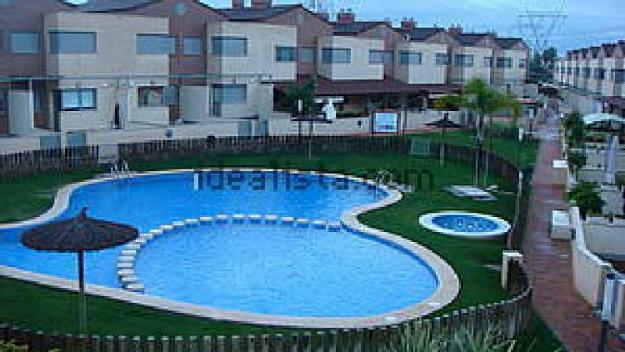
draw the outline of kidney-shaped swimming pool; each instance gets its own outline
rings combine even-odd
[[[441,290],[440,272],[418,254],[403,240],[395,241],[363,231],[363,226],[345,226],[339,231],[323,231],[310,226],[286,226],[278,221],[275,225],[247,223],[189,227],[150,242],[138,256],[135,269],[145,285],[145,294],[196,305],[260,315],[321,318],[366,317],[387,314],[418,305]],[[130,224],[145,232],[176,221],[220,214],[270,214],[330,222],[344,219],[347,210],[364,208],[388,200],[392,192],[353,178],[295,172],[214,170],[201,172],[181,171],[146,174],[131,178],[96,180],[72,187],[67,204],[52,210],[52,221],[74,216],[84,207],[89,207],[89,216]],[[37,252],[24,247],[19,242],[21,234],[32,225],[0,229],[0,265],[75,280],[75,257],[70,254]],[[118,248],[87,254],[86,275],[88,283],[113,288],[121,288],[116,263],[122,248]],[[441,259],[419,246],[428,257]]]

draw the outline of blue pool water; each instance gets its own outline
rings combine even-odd
[[[419,259],[392,245],[346,231],[334,233],[319,230],[255,225],[226,225],[212,228],[203,226],[183,232],[168,235],[151,243],[139,255],[136,269],[149,294],[218,308],[298,316],[366,316],[390,311],[420,302],[436,290],[438,283],[430,268]],[[90,216],[134,225],[143,233],[173,221],[219,214],[271,214],[337,221],[345,210],[376,201],[387,195],[360,183],[343,179],[321,179],[312,175],[292,177],[281,174],[237,173],[213,173],[203,177],[202,190],[195,190],[193,173],[182,172],[177,174],[155,175],[90,184],[73,191],[68,208],[58,219],[74,216],[84,207],[88,207]],[[0,264],[70,279],[76,279],[75,255],[32,251],[22,246],[18,241],[25,227],[0,231]],[[86,275],[88,283],[119,288],[115,265],[121,247],[87,254]]]
[[[445,229],[467,233],[477,233],[493,231],[499,229],[501,225],[490,219],[478,216],[462,215],[439,215],[433,218],[432,222],[436,225]]]
[[[216,306],[221,308],[265,314],[307,317],[353,317],[380,314],[413,305],[429,297],[437,287],[437,280],[429,267],[409,253],[367,237],[343,231],[338,233],[315,229],[278,225],[235,225],[204,226],[187,228],[160,237],[142,250],[137,258],[135,271],[146,288],[146,293],[202,305]]]

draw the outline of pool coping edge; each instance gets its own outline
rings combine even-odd
[[[127,291],[121,288],[112,288],[96,285],[88,284],[86,290],[88,294],[174,313],[215,320],[265,326],[323,329],[367,328],[371,327],[396,325],[406,321],[417,319],[434,312],[451,303],[460,292],[460,280],[451,266],[443,259],[432,251],[417,243],[396,235],[364,225],[358,219],[359,215],[397,203],[403,198],[402,193],[395,189],[356,176],[334,173],[280,169],[248,168],[233,168],[228,169],[204,168],[200,169],[180,169],[134,173],[130,177],[139,177],[200,171],[287,172],[298,174],[324,175],[344,178],[357,182],[374,185],[387,193],[387,197],[376,202],[362,205],[344,212],[339,220],[345,228],[399,246],[422,260],[434,273],[439,283],[437,290],[428,298],[412,306],[383,314],[364,317],[336,318],[318,318],[269,315],[219,309],[207,306],[193,304]],[[39,224],[53,219],[67,209],[71,195],[77,189],[83,186],[119,179],[115,177],[100,177],[73,183],[61,187],[56,194],[52,207],[42,214],[29,220],[4,224],[0,224],[0,230]],[[21,280],[57,289],[76,292],[78,288],[75,281],[54,276],[32,272],[8,266],[0,265],[0,276]]]

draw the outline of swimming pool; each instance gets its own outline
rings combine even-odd
[[[230,319],[254,322],[254,315],[306,318],[334,318],[383,316],[409,308],[423,312],[438,309],[458,294],[455,274],[441,259],[420,246],[369,232],[354,219],[358,212],[397,201],[396,192],[375,187],[361,180],[334,175],[321,175],[308,173],[248,170],[208,170],[201,173],[188,170],[146,174],[131,178],[96,180],[69,187],[65,193],[67,204],[59,199],[51,217],[56,220],[76,215],[82,207],[88,207],[90,216],[134,225],[143,233],[172,222],[221,214],[272,214],[278,217],[294,217],[348,223],[339,232],[323,231],[312,227],[257,224],[235,224],[231,221],[215,227],[187,227],[151,242],[137,258],[135,270],[145,284],[146,297],[156,297],[192,305],[194,312],[209,306],[209,317],[218,310],[240,312]],[[0,230],[0,265],[67,279],[76,279],[74,255],[31,251],[19,243],[20,234],[32,225]],[[122,247],[86,254],[86,278],[88,283],[115,289],[121,288],[116,263]],[[441,298],[442,280],[451,282],[451,288]]]
[[[506,221],[500,218],[494,216],[483,214],[453,211],[446,211],[422,215],[419,219],[419,223],[426,228],[432,231],[447,235],[471,238],[491,238],[505,235],[511,228],[510,224]]]

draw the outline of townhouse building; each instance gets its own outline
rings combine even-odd
[[[67,132],[90,130],[140,129],[148,126],[165,128],[172,124],[203,124],[224,120],[264,120],[273,118],[288,86],[315,78],[318,97],[341,97],[343,102],[338,109],[355,109],[362,113],[373,108],[398,107],[399,102],[426,109],[439,94],[458,92],[466,81],[477,77],[510,92],[521,92],[527,73],[528,48],[520,38],[498,38],[494,33],[464,33],[461,28],[420,27],[414,20],[406,19],[397,28],[385,21],[359,21],[354,13],[345,10],[334,19],[323,13],[315,13],[300,5],[274,5],[271,0],[252,0],[249,5],[242,0],[233,0],[229,9],[215,9],[194,0],[92,0],[78,7],[59,0],[3,0],[0,4],[0,134],[27,135],[44,131]]]
[[[620,41],[616,43],[607,43],[600,46],[572,50],[556,63],[554,75],[555,81],[564,88],[565,94],[571,108],[579,110],[584,113],[603,112],[617,113],[625,117],[625,92],[623,88],[625,81],[625,41]]]

